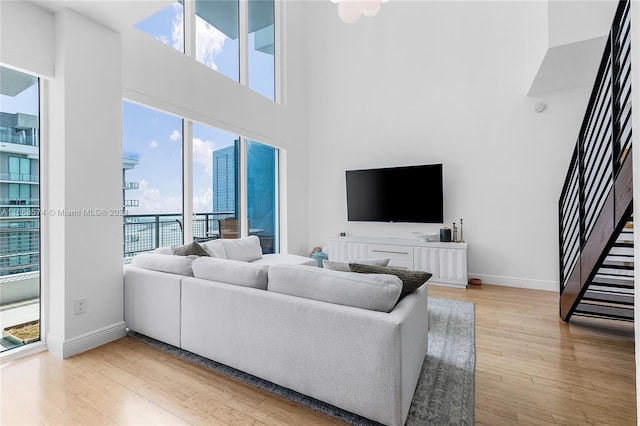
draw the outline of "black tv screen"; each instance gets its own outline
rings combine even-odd
[[[346,170],[347,211],[349,221],[392,222],[435,223],[443,223],[443,193],[442,164],[384,168],[358,170]]]

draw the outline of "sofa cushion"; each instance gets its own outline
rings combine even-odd
[[[262,250],[258,236],[255,235],[237,239],[224,239],[220,240],[225,250],[227,259],[249,262],[262,258]]]
[[[162,246],[164,247],[159,247],[154,250],[153,253],[156,254],[166,254],[170,255],[173,254],[173,251],[171,246]]]
[[[402,282],[398,277],[391,275],[369,275],[338,271],[327,270],[313,266],[301,265],[273,265],[269,271],[268,290],[275,292],[337,304],[384,312],[390,312],[395,305],[402,291]]]
[[[323,267],[326,269],[347,272],[351,272],[349,266],[350,262],[330,261],[332,260],[323,259]],[[350,261],[353,263],[365,264],[383,266],[387,266],[390,260],[389,258],[371,258],[367,259],[362,259]]]
[[[350,271],[365,274],[391,274],[396,276],[401,279],[403,286],[400,299],[410,293],[414,291],[425,283],[433,274],[424,271],[404,269],[403,268],[385,267],[380,266],[356,263],[349,263]]]
[[[142,253],[133,257],[131,261],[131,265],[141,268],[170,273],[188,276],[193,276],[192,267],[192,261],[198,256],[187,255],[189,256],[184,256],[165,254]]]
[[[190,244],[171,246],[172,254],[176,255],[185,256],[189,255],[202,256],[210,256],[208,252],[199,244],[194,241]]]
[[[261,258],[251,262],[257,264],[266,265],[289,264],[296,264],[305,265],[316,266],[316,260],[304,256],[289,254],[275,253],[277,254],[266,254]]]
[[[194,277],[214,281],[266,290],[268,277],[269,266],[234,260],[205,257],[199,257],[193,261],[192,266]]]
[[[218,239],[207,241],[201,244],[205,250],[206,250],[211,257],[215,257],[223,259],[226,259],[227,257],[225,249],[223,243],[224,240]]]

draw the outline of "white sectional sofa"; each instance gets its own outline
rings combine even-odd
[[[395,276],[333,271],[302,264],[313,260],[299,256],[283,255],[267,255],[252,261],[228,259],[154,254],[143,256],[125,267],[125,320],[129,329],[232,367],[386,425],[402,425],[406,419],[427,349],[427,285],[422,286],[396,303],[403,283]],[[183,264],[173,270],[178,273],[148,269],[165,261]]]

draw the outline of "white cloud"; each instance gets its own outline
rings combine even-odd
[[[210,187],[203,191],[198,194],[194,194],[193,205],[194,212],[198,213],[202,213],[211,212],[213,207],[212,201],[213,199],[213,195],[212,188]]]
[[[181,134],[178,130],[174,130],[170,136],[169,135],[170,140],[175,141],[180,141],[181,139]]]
[[[148,145],[149,145],[150,148],[154,148],[154,149],[158,147],[158,142],[155,140],[151,140],[153,141],[150,141]]]
[[[197,17],[196,20],[196,59],[200,62],[215,70],[218,70],[215,60],[217,55],[223,51],[224,44],[227,37],[220,31],[201,18]]]
[[[209,176],[213,177],[212,168],[213,164],[212,157],[213,152],[215,149],[215,143],[207,140],[206,141],[193,137],[193,161],[200,164],[204,165],[204,172]]]
[[[184,42],[183,23],[183,7],[178,3],[174,3],[173,6],[176,11],[177,12],[172,25],[172,34],[173,46],[176,50],[183,51]]]

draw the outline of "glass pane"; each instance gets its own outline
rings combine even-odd
[[[39,177],[37,173],[39,158],[39,91],[37,78],[11,69],[0,67],[0,143],[0,215],[0,284],[2,296],[0,303],[0,329],[6,330],[0,340],[0,351],[40,340],[40,291],[39,256],[40,222],[38,212]],[[9,183],[9,181],[18,181],[27,183]]]
[[[238,0],[195,0],[196,21],[195,38],[196,60],[232,79],[239,82],[239,51],[238,34],[239,23]]]
[[[248,83],[250,88],[268,98],[275,101],[275,59],[274,0],[249,0],[248,5],[249,47],[248,51],[249,69]]]
[[[184,37],[183,8],[182,1],[176,1],[163,9],[148,17],[135,25],[136,28],[148,34],[179,51],[184,53]]]
[[[253,141],[249,141],[247,145],[247,182],[248,212],[250,223],[250,234],[258,235],[264,253],[278,253],[277,195],[277,177],[278,171],[277,162],[278,156],[276,148]]]
[[[217,238],[239,238],[237,225],[230,224],[231,220],[227,220],[223,225],[221,234],[220,220],[227,218],[237,219],[239,195],[238,183],[239,137],[205,125],[194,123],[193,128],[193,203],[194,215],[193,234],[195,239],[200,241]]]
[[[124,256],[125,262],[138,253],[151,251],[158,247],[182,244],[183,239],[182,226],[183,221],[182,206],[182,120],[175,116],[129,102],[123,102],[123,159],[122,163],[124,220]]]

